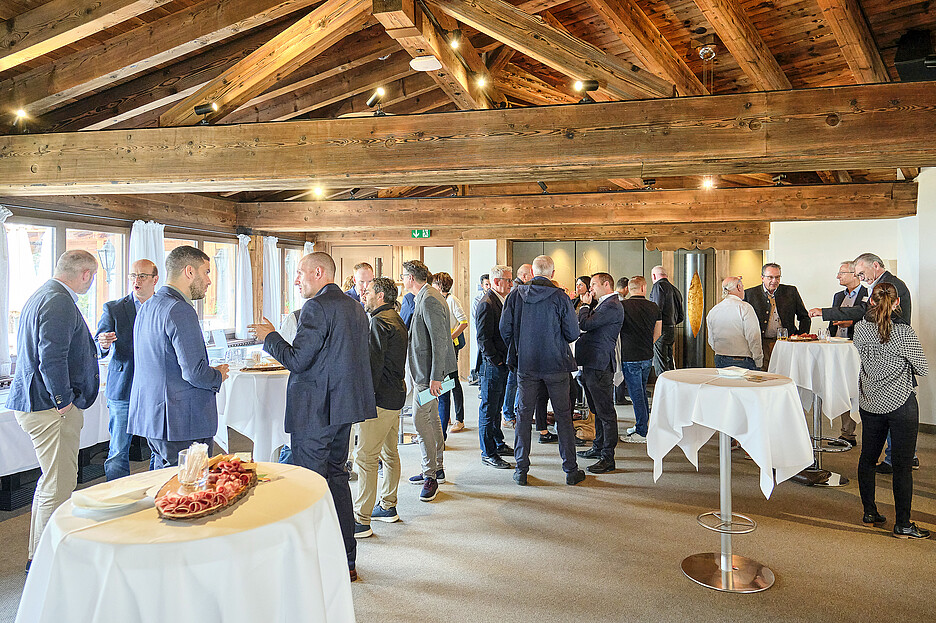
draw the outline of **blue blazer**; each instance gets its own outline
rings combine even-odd
[[[214,437],[218,425],[216,395],[221,385],[221,373],[210,367],[207,351],[195,309],[183,295],[169,286],[163,286],[141,308],[134,325],[134,368],[140,372],[134,375],[130,396],[128,433],[154,439],[173,441],[185,441]]]
[[[576,342],[575,358],[578,364],[583,367],[600,370],[614,369],[614,352],[624,319],[624,313],[622,304],[617,296],[610,296],[592,309],[585,304],[580,307],[578,313],[579,326],[583,333]]]
[[[14,377],[6,406],[14,411],[31,412],[64,407],[73,403],[76,408],[84,409],[93,405],[99,390],[99,374],[97,362],[97,350],[87,325],[67,288],[56,280],[50,278],[25,303],[20,317],[17,338],[17,358]]]
[[[350,424],[376,417],[376,405],[370,361],[369,338],[370,333],[369,322],[361,304],[347,295],[334,283],[330,283],[305,302],[301,310],[297,333],[291,346],[278,332],[269,333],[264,342],[264,349],[285,366],[290,372],[287,387],[285,431],[292,434],[313,435],[328,426]]]
[[[112,400],[129,401],[134,370],[133,327],[136,316],[136,307],[133,293],[114,301],[105,302],[95,337],[105,332],[116,332],[117,338],[109,350],[110,360],[108,365],[107,380],[105,391],[105,397]]]

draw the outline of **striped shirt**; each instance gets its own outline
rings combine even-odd
[[[928,364],[918,337],[909,325],[893,323],[889,341],[881,345],[876,324],[862,320],[856,324],[853,341],[859,352],[861,363],[859,378],[859,407],[865,411],[882,414],[895,411],[907,401],[913,391],[914,375],[925,376],[928,372]]]

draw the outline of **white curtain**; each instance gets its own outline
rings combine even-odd
[[[133,222],[130,236],[129,253],[130,268],[136,260],[145,259],[150,260],[156,265],[161,284],[166,284],[165,269],[164,225],[153,221],[146,222],[139,220]]]
[[[236,305],[235,334],[238,339],[250,339],[247,329],[247,325],[253,323],[253,297],[252,272],[249,249],[250,237],[239,233],[236,267],[236,283],[235,290],[237,298]]]
[[[314,252],[314,243],[312,242],[305,242],[303,247],[303,251],[304,255],[308,255]]]
[[[3,325],[0,329],[0,374],[9,375],[11,371],[11,364],[9,338],[10,308],[10,260],[5,221],[13,214],[10,210],[0,205],[0,318]]]
[[[280,326],[282,311],[282,269],[279,250],[277,247],[278,237],[266,236],[263,240],[263,315],[276,326]]]

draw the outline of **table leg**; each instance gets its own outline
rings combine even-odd
[[[692,580],[704,586],[726,592],[746,593],[763,591],[773,585],[775,578],[773,572],[765,566],[749,558],[732,554],[732,534],[752,532],[755,526],[754,522],[745,517],[732,514],[731,501],[731,439],[726,433],[719,433],[720,480],[720,511],[716,516],[720,522],[714,526],[709,526],[702,522],[702,517],[716,513],[705,513],[699,517],[700,525],[721,534],[721,551],[713,553],[701,553],[690,556],[683,560],[681,566],[684,573]],[[740,518],[738,522],[733,521],[735,517]]]
[[[823,436],[822,433],[822,418],[821,399],[818,394],[814,394],[813,410],[814,445],[815,465],[816,469],[822,470],[822,455],[825,450],[822,447]],[[817,483],[813,486],[830,487],[843,486],[849,483],[849,479],[835,472],[830,471],[828,479]],[[850,446],[848,446],[836,451],[840,451],[850,449]]]

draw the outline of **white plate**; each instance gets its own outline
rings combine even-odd
[[[97,510],[107,510],[124,508],[137,503],[145,497],[149,487],[141,487],[137,484],[123,482],[124,478],[104,483],[86,489],[73,492],[71,499],[73,505],[77,508]]]

